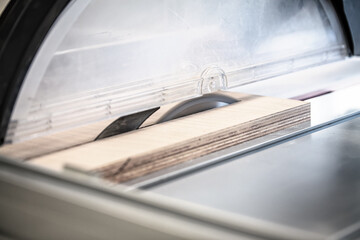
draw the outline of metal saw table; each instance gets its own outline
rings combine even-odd
[[[250,216],[330,236],[336,234],[343,234],[347,231],[346,227],[350,228],[360,224],[360,149],[358,145],[360,138],[360,119],[357,115],[350,120],[320,130],[263,150],[232,158],[215,166],[206,168],[158,185],[151,186],[148,190],[171,197],[188,201],[224,210],[234,213]]]

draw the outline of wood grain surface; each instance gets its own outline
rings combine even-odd
[[[65,167],[84,172],[98,174],[108,180],[115,182],[124,182],[176,164],[191,160],[219,150],[257,138],[310,120],[310,103],[293,100],[234,93],[225,93],[241,100],[239,102],[223,107],[195,114],[163,123],[150,126],[137,130],[109,138],[75,147],[32,159],[30,163],[60,171]]]

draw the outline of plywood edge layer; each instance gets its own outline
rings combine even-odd
[[[281,128],[277,126],[271,126],[265,130],[266,129],[260,129],[256,132],[248,133],[243,136],[230,137],[224,141],[215,142],[192,149],[188,149],[186,152],[178,153],[172,155],[164,156],[161,158],[154,158],[151,160],[144,156],[137,159],[133,157],[132,162],[139,162],[131,167],[127,167],[131,165],[130,158],[126,165],[124,163],[120,164],[114,164],[94,171],[93,173],[99,174],[104,178],[110,181],[119,183],[128,181],[168,167],[210,154],[220,150],[240,144],[271,133],[309,121],[311,117],[307,116],[291,123],[283,124]],[[73,168],[70,164],[69,168]]]

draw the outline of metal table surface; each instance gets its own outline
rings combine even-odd
[[[329,236],[338,237],[352,231],[352,227],[360,226],[360,116],[341,123],[254,153],[239,157],[235,157],[226,161],[217,164],[150,187],[149,191],[238,214],[254,217]]]

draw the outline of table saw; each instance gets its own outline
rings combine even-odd
[[[224,0],[196,1],[164,0],[59,0],[55,1],[35,0],[2,0],[0,4],[0,210],[0,238],[50,239],[341,239],[358,239],[360,235],[360,61],[360,27],[359,22],[360,2],[353,0],[260,0],[248,1]]]

